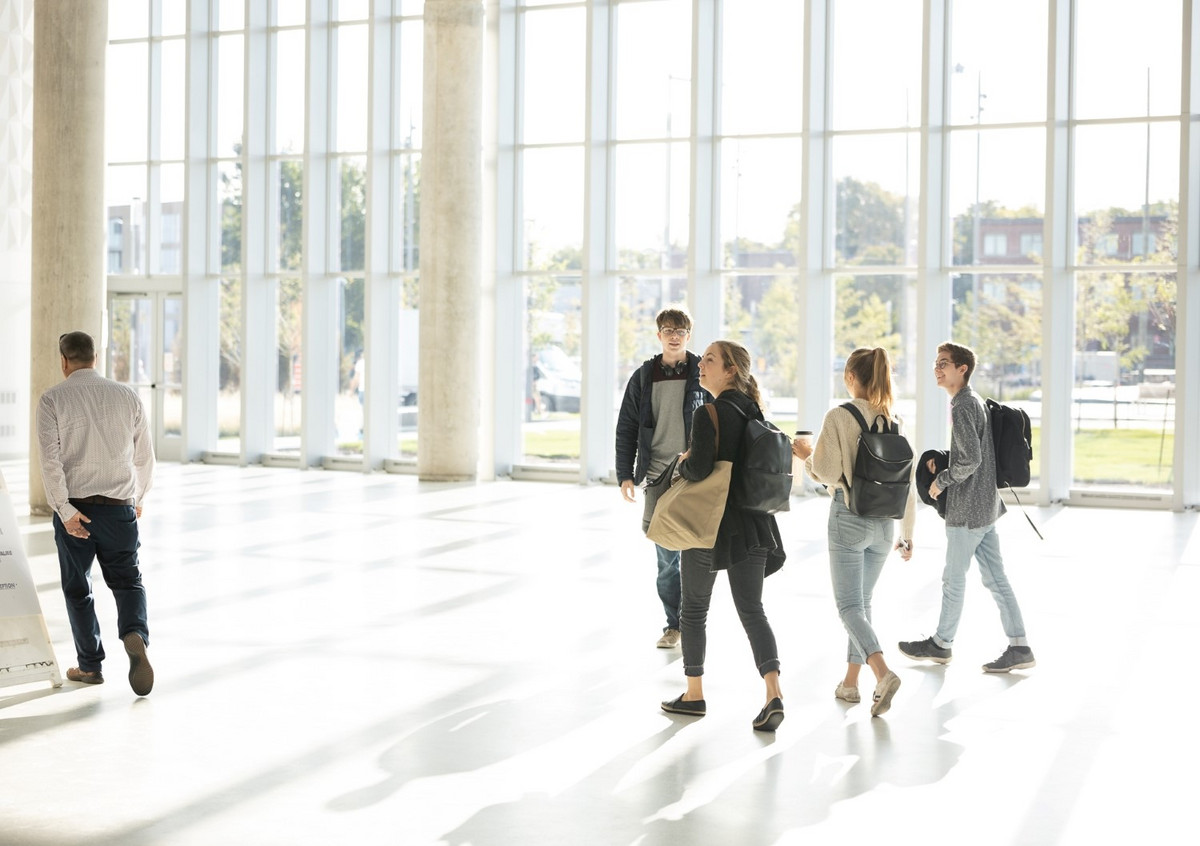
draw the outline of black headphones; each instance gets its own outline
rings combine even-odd
[[[686,358],[676,364],[672,365],[665,362],[665,360],[660,359],[660,367],[665,375],[669,375],[680,376],[686,373],[688,363]]]

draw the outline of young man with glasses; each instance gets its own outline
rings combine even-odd
[[[681,307],[669,307],[659,311],[656,321],[662,352],[646,360],[628,379],[616,427],[616,471],[624,499],[631,503],[636,501],[635,487],[662,474],[675,457],[688,448],[693,411],[713,399],[700,385],[699,368],[700,357],[687,349],[692,323],[689,313]],[[657,648],[674,648],[680,644],[680,552],[656,546],[657,558],[657,590],[666,615],[666,624],[657,643]],[[644,492],[643,531],[647,531],[660,488],[646,488]]]
[[[997,489],[995,457],[989,415],[982,398],[968,384],[976,365],[976,356],[970,348],[947,342],[939,346],[934,368],[936,383],[950,394],[952,427],[948,467],[937,473],[929,491],[931,498],[947,497],[945,515],[947,542],[940,617],[935,634],[925,640],[899,643],[900,652],[913,660],[925,660],[945,664],[952,659],[952,644],[962,615],[967,571],[973,556],[978,562],[983,584],[990,590],[1000,612],[1001,621],[1010,645],[998,659],[982,666],[985,672],[1000,673],[1035,667],[1034,655],[1026,640],[1022,616],[1013,590],[1005,573],[995,523],[1006,511]]]

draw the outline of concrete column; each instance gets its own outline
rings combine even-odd
[[[37,399],[48,388],[62,379],[56,340],[64,332],[79,330],[90,333],[101,346],[104,332],[105,252],[104,158],[105,84],[108,0],[89,2],[44,2],[34,4],[34,115],[33,126],[31,300],[31,418],[29,496],[32,513],[49,514],[41,474],[35,425]]]
[[[418,408],[418,475],[423,480],[474,480],[478,474],[481,352],[478,342],[481,284],[482,192],[482,83],[484,18],[482,0],[425,0],[420,269],[420,354]]]

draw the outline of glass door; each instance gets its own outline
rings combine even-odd
[[[181,455],[182,388],[181,379],[182,295],[174,292],[110,293],[108,314],[107,375],[115,380],[132,386],[137,390],[149,415],[156,457],[160,460],[178,461]]]

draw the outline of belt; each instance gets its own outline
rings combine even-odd
[[[117,499],[104,496],[95,495],[84,497],[73,497],[68,500],[72,505],[86,504],[112,506],[135,506],[135,499]]]

